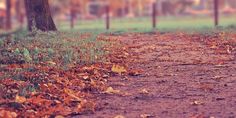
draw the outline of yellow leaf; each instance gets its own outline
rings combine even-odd
[[[66,118],[64,116],[58,115],[54,118]]]
[[[112,72],[120,74],[126,72],[128,71],[126,70],[125,67],[117,65],[113,65],[111,71],[112,69]]]
[[[125,118],[125,117],[121,115],[118,115],[113,118]]]
[[[110,94],[115,94],[120,93],[120,90],[115,90],[111,87],[108,87],[105,92],[105,93]]]
[[[16,95],[15,102],[20,103],[24,103],[26,100],[26,98],[21,96]]]

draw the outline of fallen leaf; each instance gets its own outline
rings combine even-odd
[[[118,115],[113,118],[125,118],[125,117],[121,115]]]
[[[24,103],[26,100],[26,98],[18,95],[16,95],[15,102],[20,103]]]
[[[85,100],[81,102],[77,107],[79,112],[90,112],[94,113],[95,111],[96,104],[93,102],[87,101]]]
[[[64,116],[58,115],[56,116],[54,117],[56,118],[64,118]]]
[[[194,101],[190,104],[195,105],[201,105],[205,103],[198,101]]]
[[[154,115],[148,114],[141,114],[140,117],[143,118],[147,118],[154,117]]]
[[[125,67],[118,65],[113,65],[111,71],[112,69],[112,72],[116,73],[121,74],[125,72],[127,72],[127,69],[126,71]]]
[[[106,74],[101,77],[105,78],[109,78],[109,75]]]
[[[65,87],[64,91],[66,94],[73,98],[74,98],[79,101],[83,101],[81,98],[77,97],[73,91],[69,89],[66,89]]]
[[[212,44],[210,48],[212,49],[216,49],[217,47],[216,43],[215,45],[214,43],[213,46]]]
[[[115,90],[111,87],[108,87],[105,92],[105,93],[110,94],[116,94],[120,93],[120,90]]]
[[[231,49],[229,45],[227,45],[227,50],[228,54],[231,54],[232,53]]]
[[[143,89],[139,92],[142,94],[149,94],[149,91],[147,89]]]
[[[48,64],[53,66],[57,64],[56,63],[52,61],[47,61],[47,65]]]
[[[0,117],[3,118],[16,118],[18,116],[17,113],[9,111],[3,110],[1,110],[0,113]]]
[[[214,79],[219,80],[225,78],[221,76],[215,76],[211,78]]]
[[[200,114],[196,114],[196,115],[189,117],[192,118],[204,118],[204,115]]]
[[[84,80],[88,80],[89,78],[89,76],[85,75],[87,76],[83,76],[83,78]]]
[[[128,74],[131,76],[137,76],[141,75],[141,72],[138,70],[131,70],[131,72],[130,70]]]

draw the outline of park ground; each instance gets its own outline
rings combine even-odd
[[[210,35],[204,34],[162,33],[164,34],[155,33],[151,34],[126,34],[119,36],[113,36],[118,38],[127,49],[128,57],[126,61],[130,70],[136,72],[136,74],[128,76],[116,76],[109,79],[109,85],[120,92],[109,95],[96,94],[98,104],[97,111],[93,114],[83,115],[78,117],[99,118],[107,118],[111,117],[124,118],[178,118],[234,118],[236,115],[236,94],[235,90],[236,82],[236,55],[235,50],[236,39],[235,34],[225,34],[230,39],[226,40],[219,34]]]

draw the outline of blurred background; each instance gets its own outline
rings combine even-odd
[[[153,12],[154,4],[155,2],[156,21],[156,25],[157,29],[165,30],[178,29],[187,29],[210,28],[214,27],[214,0],[49,0],[52,14],[55,23],[58,29],[62,31],[67,30],[84,31],[93,30],[106,30],[106,26],[107,12],[110,17],[110,30],[116,30],[114,31],[125,30],[147,30],[152,29]],[[228,27],[232,27],[236,26],[236,0],[219,0],[219,26]],[[10,13],[11,11],[11,29],[22,28],[26,28],[26,18],[24,4],[24,0],[11,0],[10,4],[11,6]],[[6,28],[7,7],[6,0],[0,0],[0,32],[4,32],[7,28]]]

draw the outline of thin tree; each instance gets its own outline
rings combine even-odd
[[[17,0],[15,4],[15,12],[17,13],[16,16],[18,23],[19,23],[21,28],[22,28],[24,23],[24,19],[25,15],[24,17],[25,14],[22,7],[24,7],[23,3],[25,3],[21,0]]]
[[[52,18],[50,9],[48,0],[25,0],[25,5],[27,17],[28,24],[28,28],[31,32],[34,27],[38,29],[38,30],[45,31],[56,31],[57,29]]]
[[[218,26],[219,24],[219,1],[218,0],[214,0],[214,20],[215,26]]]
[[[6,0],[6,30],[10,30],[11,28],[11,0]]]
[[[76,15],[76,11],[74,7],[76,6],[73,5],[73,1],[71,0],[70,1],[70,18],[71,16],[70,21],[71,29],[75,28],[74,27],[74,23]]]

